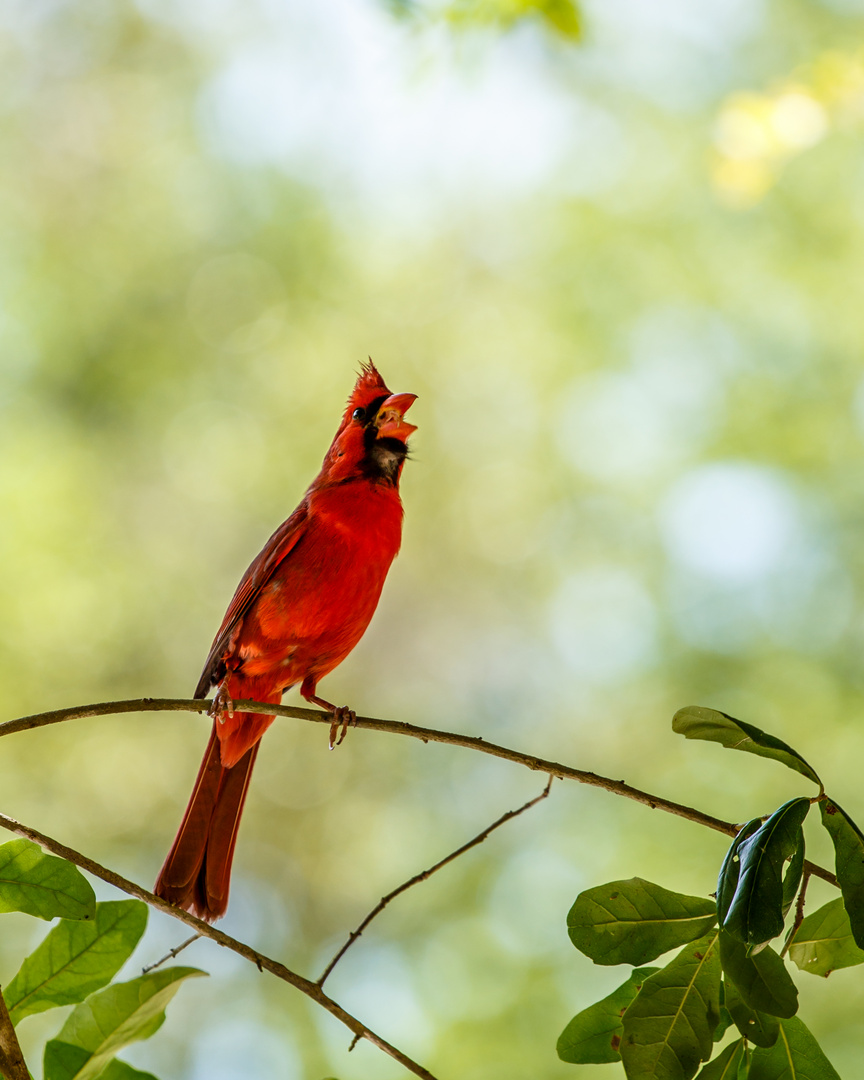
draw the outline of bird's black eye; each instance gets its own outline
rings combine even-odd
[[[362,407],[357,407],[353,412],[352,417],[358,420],[363,419],[365,415],[365,411]]]

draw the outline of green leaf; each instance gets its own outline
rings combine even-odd
[[[727,748],[740,750],[776,760],[811,780],[822,789],[822,783],[818,775],[800,754],[784,742],[754,726],[746,723],[717,710],[696,706],[681,708],[675,715],[672,722],[673,730],[689,739],[698,739],[717,742]]]
[[[766,1047],[774,1046],[779,1033],[779,1022],[774,1016],[751,1008],[745,1004],[734,984],[727,981],[725,988],[726,1005],[739,1032],[755,1045]]]
[[[805,846],[802,832],[799,843],[789,862],[789,866],[783,879],[782,894],[782,912],[784,920],[796,896],[802,879],[805,856]]]
[[[722,922],[723,930],[750,946],[762,945],[782,932],[785,917],[784,902],[786,894],[794,895],[801,877],[804,844],[802,822],[811,808],[808,798],[796,798],[781,806],[761,827],[741,841],[735,855],[740,861],[739,875],[735,891]],[[783,874],[785,862],[792,859],[785,881]],[[718,882],[718,894],[722,888]]]
[[[789,950],[789,956],[802,971],[826,977],[834,970],[864,963],[864,952],[855,943],[848,915],[842,899],[838,897],[804,919],[792,939]]]
[[[119,1050],[131,1043],[148,1037],[154,1033],[165,1019],[164,1010],[184,979],[206,974],[196,968],[176,967],[152,972],[129,982],[111,985],[75,1008],[55,1038],[47,1043],[44,1056],[44,1080],[95,1080]]]
[[[651,967],[635,969],[629,979],[609,995],[576,1015],[565,1028],[558,1040],[557,1052],[560,1059],[569,1063],[582,1064],[615,1062],[621,1060],[619,1049],[622,1033],[622,1015],[635,997],[647,977],[660,969]]]
[[[99,1075],[98,1080],[157,1080],[152,1074],[141,1071],[134,1068],[122,1060],[115,1058],[110,1063],[106,1069]]]
[[[38,845],[26,839],[19,839],[0,845],[0,912],[19,911],[48,920],[58,917],[74,919],[91,919],[95,912],[95,895],[89,883],[75,866],[65,860],[44,853]]]
[[[107,984],[130,955],[143,933],[147,922],[147,905],[135,899],[97,904],[94,920],[86,922],[64,920],[51,930],[45,939],[30,956],[25,959],[20,970],[3,992],[13,1023],[17,1024],[24,1017],[53,1007],[81,1002],[91,993]]]
[[[623,1037],[620,1050],[627,1077],[650,1077],[654,1080],[690,1080],[695,1074],[701,1062],[709,1058],[713,1050],[713,1032],[718,1024],[721,969],[717,944],[718,930],[712,930],[696,941],[686,945],[665,968],[648,978],[623,1017]]]
[[[864,834],[834,800],[823,800],[820,804],[821,819],[834,844],[836,873],[854,938],[859,947],[864,948]]]
[[[712,1038],[715,1043],[721,1041],[728,1029],[733,1023],[731,1015],[726,1007],[721,1003],[719,1018],[718,1023],[713,1033]],[[721,1001],[722,1003],[722,992],[721,994]]]
[[[739,849],[742,843],[762,826],[762,818],[756,818],[746,823],[739,831],[735,837],[723,861],[718,878],[717,895],[717,904],[719,921],[722,926],[738,886],[740,874],[740,862]]]
[[[722,930],[720,936],[720,954],[724,973],[734,984],[745,1004],[755,1010],[779,1017],[792,1017],[798,1010],[798,991],[783,961],[770,946],[752,956],[747,956],[747,947]]]
[[[709,1063],[699,1072],[697,1080],[739,1080],[747,1075],[746,1069],[747,1065],[746,1059],[747,1049],[743,1038],[726,1047],[719,1056]]]
[[[567,921],[569,935],[574,945],[597,964],[608,965],[627,963],[637,966],[649,962],[667,951],[687,943],[704,934],[716,922],[716,906],[712,900],[675,893],[640,878],[632,878],[595,887],[580,894],[570,910]]]
[[[818,1043],[800,1019],[794,1018],[780,1020],[780,1033],[777,1041],[771,1049],[758,1048],[752,1053],[749,1080],[840,1080],[839,1075],[828,1060]]]

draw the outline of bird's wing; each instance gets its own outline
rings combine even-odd
[[[243,618],[279,565],[296,546],[305,533],[308,520],[308,508],[305,499],[291,515],[272,535],[262,550],[249,566],[239,584],[214,640],[194,695],[195,698],[205,698],[210,687],[217,679],[217,670],[226,652],[231,647],[231,640],[239,630]]]

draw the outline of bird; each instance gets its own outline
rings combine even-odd
[[[204,700],[212,687],[217,688],[210,710],[212,730],[185,814],[154,888],[156,895],[210,923],[223,916],[227,908],[231,869],[238,829],[261,737],[276,717],[234,710],[235,700],[280,703],[283,693],[298,684],[303,698],[331,713],[330,748],[341,742],[357,715],[346,706],[336,706],[316,694],[318,682],[344,660],[361,639],[375,611],[389,569],[401,546],[403,510],[398,487],[408,451],[407,441],[416,428],[403,418],[417,396],[409,393],[392,394],[371,360],[363,365],[322,466],[293,513],[279,526],[243,575],[215,637],[194,696]]]

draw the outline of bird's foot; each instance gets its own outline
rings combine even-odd
[[[219,686],[208,711],[208,715],[220,724],[225,724],[226,717],[233,718],[234,714],[234,704],[223,682]]]
[[[349,726],[356,726],[357,719],[355,711],[345,706],[333,707],[333,717],[330,728],[329,737],[329,749],[331,750],[340,745],[344,740]],[[339,730],[339,736],[336,740],[336,734]]]

